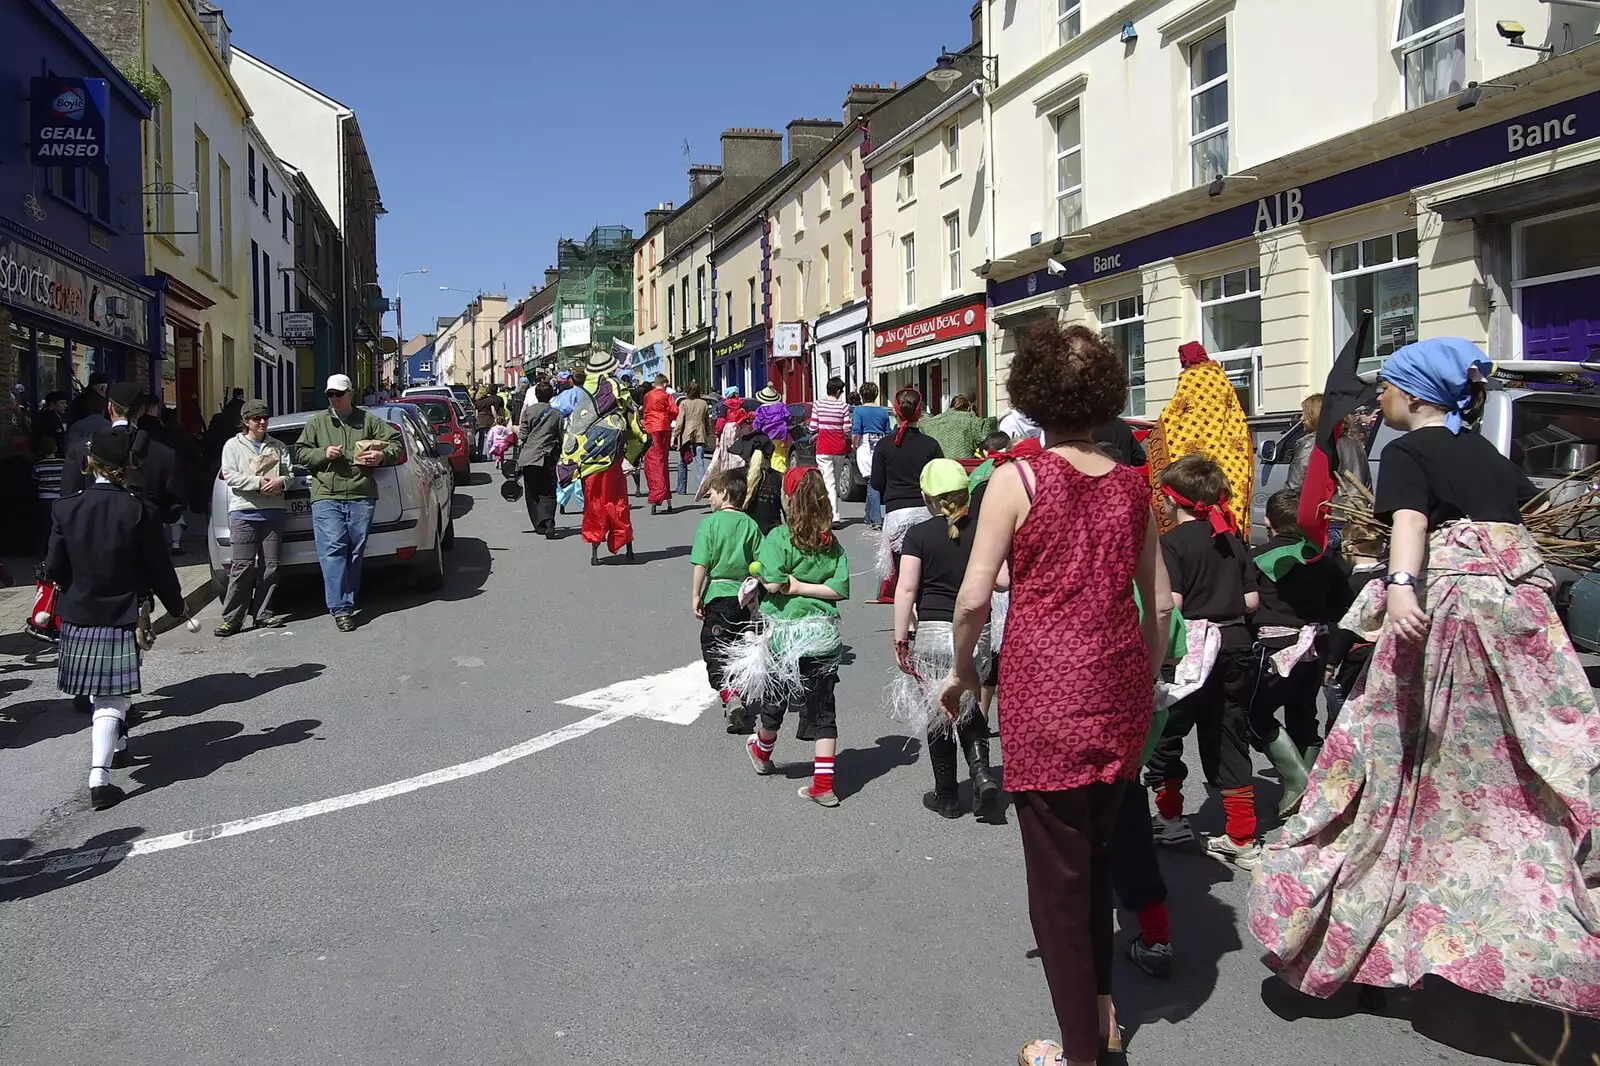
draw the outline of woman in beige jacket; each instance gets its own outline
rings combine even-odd
[[[253,616],[257,627],[280,627],[288,620],[270,609],[277,584],[280,540],[287,513],[285,490],[291,467],[285,448],[267,434],[268,408],[262,400],[247,401],[241,411],[244,429],[224,444],[220,475],[229,488],[230,565],[228,585],[223,604],[223,619],[213,632],[220,638],[240,632],[247,611]]]
[[[685,495],[688,491],[689,464],[694,464],[694,484],[698,487],[704,476],[706,459],[705,454],[713,434],[710,404],[701,396],[701,387],[699,381],[691,380],[685,387],[685,398],[679,402],[678,415],[673,429],[672,447],[679,452],[680,460],[677,485],[677,493]]]

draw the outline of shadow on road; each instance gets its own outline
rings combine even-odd
[[[645,552],[636,552],[635,559],[637,564],[687,557],[692,550],[692,546],[686,544]]]
[[[115,868],[129,853],[133,841],[144,834],[143,827],[127,827],[100,833],[77,848],[61,849],[36,855],[29,855],[30,841],[13,839],[0,840],[0,855],[10,860],[0,867],[0,903],[23,900],[99,877]]]
[[[135,764],[130,776],[138,787],[129,791],[126,798],[131,799],[181,781],[201,779],[223,767],[260,751],[314,739],[313,730],[322,724],[320,720],[303,719],[268,728],[259,732],[245,733],[242,723],[231,721],[212,721],[192,723],[147,734],[134,734],[129,736],[129,754]]]
[[[916,763],[923,744],[921,740],[900,735],[879,737],[872,747],[847,749],[837,752],[835,792],[842,801],[862,791],[874,781],[901,767],[911,766]],[[797,764],[804,769],[804,776],[810,776],[810,762]]]
[[[492,570],[492,551],[484,540],[457,534],[453,548],[445,553],[445,583],[442,589],[431,591],[418,588],[412,572],[402,565],[388,565],[364,568],[357,607],[363,622],[379,617],[443,601],[458,601],[474,598],[482,593]],[[330,634],[335,634],[332,621],[327,615],[320,573],[299,573],[285,578],[280,586],[275,606],[294,622],[325,620]]]
[[[475,498],[467,494],[458,492],[453,494],[451,504],[451,510],[452,518],[458,519],[466,515],[474,509],[475,503]]]

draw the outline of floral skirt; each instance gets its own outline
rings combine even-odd
[[[1552,582],[1530,534],[1520,525],[1461,522],[1432,533],[1423,603],[1431,624],[1422,642],[1404,642],[1382,623],[1386,589],[1376,580],[1366,588],[1340,625],[1375,642],[1370,670],[1325,740],[1300,811],[1265,848],[1249,902],[1249,926],[1282,978],[1302,992],[1326,998],[1348,980],[1375,986],[1413,987],[1430,974],[1477,993],[1600,1017],[1600,893],[1586,889],[1577,853],[1596,824],[1593,774],[1600,765],[1600,718],[1592,691],[1548,595]]]

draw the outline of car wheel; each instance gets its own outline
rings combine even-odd
[[[455,533],[453,516],[447,518],[447,523],[441,543],[442,548],[446,550],[453,549],[455,542]]]
[[[416,567],[418,588],[427,591],[435,591],[441,589],[445,582],[442,550],[439,540],[436,540],[434,547],[429,551],[418,553]]]

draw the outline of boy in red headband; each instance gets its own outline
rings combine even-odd
[[[1181,696],[1171,706],[1167,727],[1146,769],[1146,783],[1157,788],[1155,830],[1158,843],[1179,845],[1194,838],[1183,812],[1182,783],[1188,772],[1183,760],[1184,736],[1197,727],[1201,759],[1208,783],[1221,789],[1226,832],[1206,840],[1206,853],[1249,871],[1259,865],[1248,713],[1257,677],[1252,634],[1245,617],[1259,606],[1257,589],[1228,504],[1229,483],[1220,466],[1201,455],[1189,455],[1170,464],[1159,477],[1168,519],[1178,524],[1159,539],[1176,606],[1189,626],[1187,665],[1199,662],[1198,673],[1178,676]]]

